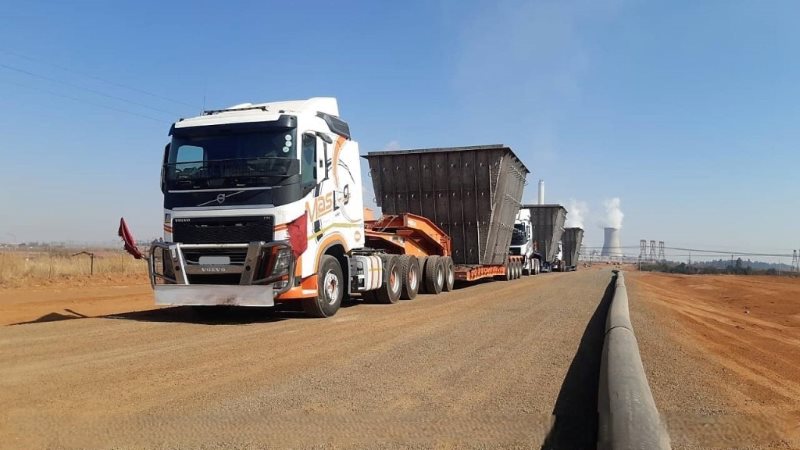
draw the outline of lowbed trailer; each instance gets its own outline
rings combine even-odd
[[[452,289],[455,280],[473,281],[489,277],[516,279],[522,272],[521,258],[509,255],[509,243],[528,170],[509,147],[498,145],[369,153],[368,158],[378,201],[386,215],[377,221],[365,221],[358,142],[352,139],[349,126],[340,116],[335,98],[315,98],[298,101],[238,105],[174,122],[170,131],[171,141],[164,150],[161,185],[164,196],[164,239],[152,243],[147,254],[149,273],[157,305],[189,305],[206,312],[219,305],[271,306],[285,302],[298,301],[310,317],[334,316],[346,295],[384,303],[395,303],[401,298],[413,299],[421,289],[433,294]],[[127,250],[136,258],[143,258],[123,220],[119,229]]]

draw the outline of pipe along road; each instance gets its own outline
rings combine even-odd
[[[149,286],[137,284],[118,296],[107,287],[102,300],[86,298],[86,306],[101,301],[120,311],[94,315],[81,310],[81,301],[72,300],[66,316],[56,303],[42,303],[49,313],[0,328],[0,448],[103,448],[114,447],[203,448],[457,446],[461,447],[596,448],[598,437],[598,391],[607,313],[614,290],[611,271],[597,266],[569,273],[543,274],[506,282],[480,283],[437,296],[425,295],[392,306],[349,302],[331,320],[306,319],[294,311],[232,310],[217,320],[200,319],[190,308],[165,308],[131,312],[130,304],[150,301]],[[0,294],[0,312],[12,301]]]

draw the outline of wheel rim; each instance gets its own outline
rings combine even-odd
[[[395,269],[390,272],[389,281],[389,285],[392,292],[398,292],[400,288],[400,278],[397,273],[396,269]]]
[[[338,297],[339,287],[339,281],[337,275],[332,271],[328,271],[325,276],[323,285],[324,287],[325,301],[330,305],[334,303]]]
[[[448,267],[448,285],[453,285],[454,283],[454,271],[452,267]]]
[[[417,273],[413,270],[409,270],[408,277],[408,285],[410,289],[410,290],[414,291],[417,287],[418,279]]]
[[[440,286],[442,286],[444,282],[444,276],[443,271],[440,266],[440,268],[437,269],[437,277],[436,275],[437,284]]]

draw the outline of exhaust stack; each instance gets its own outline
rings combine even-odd
[[[544,205],[544,182],[541,178],[538,183],[538,204],[540,205]]]

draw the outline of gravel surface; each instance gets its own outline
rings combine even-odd
[[[680,276],[626,272],[631,317],[646,373],[658,408],[667,425],[673,448],[800,448],[800,356],[797,339],[792,340],[798,329],[790,323],[785,312],[771,316],[757,308],[769,309],[770,302],[786,310],[794,302],[795,321],[800,318],[799,298],[783,296],[790,292],[775,279],[761,283],[754,277],[722,277]],[[753,314],[735,306],[741,302],[756,310]],[[800,290],[800,284],[794,284],[795,291]]]
[[[554,421],[557,425],[544,447],[568,441],[563,430],[571,430],[571,447],[594,447],[595,427],[597,324],[605,320],[602,299],[611,276],[609,270],[583,270],[573,273],[547,274],[506,282],[485,283],[437,296],[426,295],[394,305],[351,304],[329,320],[309,320],[288,312],[276,314],[238,310],[212,322],[202,320],[186,308],[171,308],[51,322],[4,326],[0,333],[0,448],[261,448],[265,447],[376,448],[414,447],[541,448]]]

